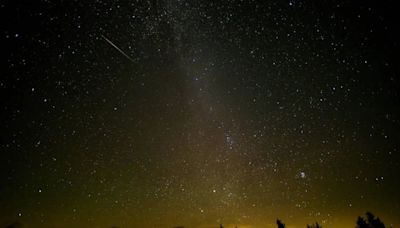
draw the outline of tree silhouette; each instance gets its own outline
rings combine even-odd
[[[367,222],[361,217],[359,216],[356,223],[356,225],[357,223],[356,228],[368,228],[369,226]]]
[[[311,225],[307,225],[307,228],[322,228],[322,226],[317,223]]]
[[[366,212],[366,219],[363,218],[359,216],[356,222],[356,228],[385,228],[385,226],[378,217],[376,217],[370,212]]]
[[[276,221],[278,228],[285,228],[285,225],[281,220],[277,219]]]

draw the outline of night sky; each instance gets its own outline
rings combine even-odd
[[[370,210],[382,219],[386,226],[400,227],[400,100],[398,10],[391,1],[303,1],[299,0],[261,1],[234,0],[220,1],[177,0],[141,1],[6,1],[0,1],[1,51],[2,60],[0,80],[1,110],[0,226],[17,221],[25,227],[168,227],[181,226],[197,228],[225,227],[254,228],[276,227],[275,222],[279,217],[290,227],[302,227],[318,221],[324,228],[355,227],[356,217]]]

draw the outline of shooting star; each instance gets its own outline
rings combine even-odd
[[[111,41],[108,39],[103,35],[101,35],[103,39],[107,42],[113,47],[117,50],[129,60],[134,63],[135,61],[128,55],[124,52],[117,46]]]

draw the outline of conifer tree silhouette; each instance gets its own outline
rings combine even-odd
[[[276,220],[276,221],[278,228],[285,228],[285,224],[279,219]]]
[[[385,228],[385,226],[383,222],[378,218],[380,217],[376,217],[370,212],[366,212],[366,219],[363,218],[359,216],[356,222],[356,228]]]
[[[361,217],[359,216],[356,222],[356,228],[368,228],[369,226],[365,220]]]

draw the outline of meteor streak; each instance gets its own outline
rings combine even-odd
[[[129,60],[134,63],[134,60],[128,55],[124,52],[117,46],[111,41],[108,39],[103,35],[101,35],[102,38],[117,50]]]

